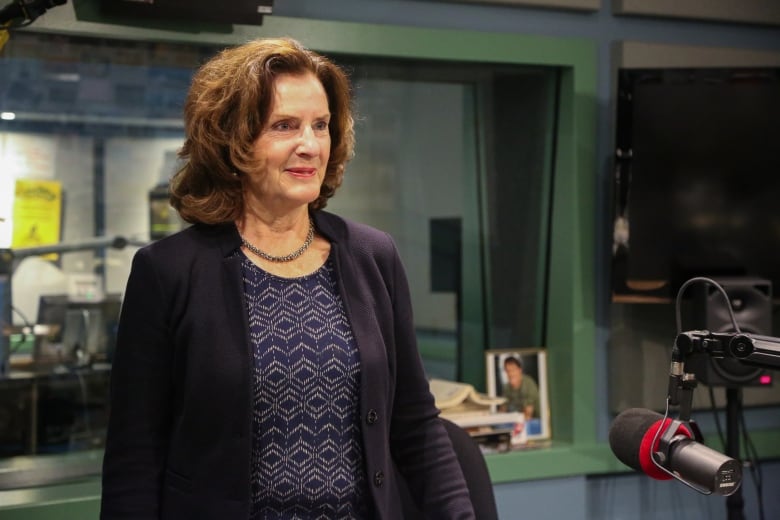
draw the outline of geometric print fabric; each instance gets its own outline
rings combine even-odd
[[[272,275],[259,268],[241,252],[245,294],[248,310],[251,344],[254,354],[253,379],[253,443],[251,473],[253,504],[252,520],[366,518],[367,495],[360,427],[359,403],[360,387],[360,358],[337,286],[335,272],[330,259],[315,273],[296,278],[283,278]]]

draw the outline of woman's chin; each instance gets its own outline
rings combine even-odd
[[[291,203],[296,206],[304,206],[308,205],[313,202],[319,197],[320,193],[319,188],[316,190],[307,190],[291,194],[290,199]]]

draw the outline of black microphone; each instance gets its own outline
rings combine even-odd
[[[16,0],[0,9],[0,25],[19,19],[19,23],[29,23],[35,20],[50,8],[65,4],[67,0]]]
[[[676,478],[689,485],[692,483],[701,488],[696,490],[706,494],[715,493],[726,496],[735,492],[741,484],[742,474],[741,463],[694,440],[692,431],[682,423],[676,423],[677,431],[667,432],[673,421],[668,418],[663,422],[663,415],[646,409],[632,408],[619,414],[610,427],[609,436],[610,447],[618,459],[626,465],[655,479],[664,480]],[[657,467],[653,459],[654,455],[657,462],[672,475]]]

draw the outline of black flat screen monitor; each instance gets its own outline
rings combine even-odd
[[[37,318],[37,324],[58,325],[60,330],[47,338],[48,343],[61,344],[61,350],[66,358],[72,358],[76,350],[80,349],[89,355],[93,360],[110,361],[113,355],[121,305],[121,294],[107,294],[102,300],[86,302],[70,300],[66,294],[40,296]]]
[[[674,297],[684,281],[695,276],[753,276],[770,280],[775,288],[780,286],[780,68],[730,69],[624,69],[619,71],[616,136],[615,215],[616,228],[626,232],[615,244],[614,293],[635,294],[651,288],[658,296]]]

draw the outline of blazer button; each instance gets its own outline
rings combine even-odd
[[[369,425],[372,425],[378,422],[379,418],[378,413],[375,409],[370,409],[367,414],[367,416],[366,420]]]
[[[374,473],[374,483],[376,487],[381,487],[383,483],[384,478],[384,474],[381,470]]]

